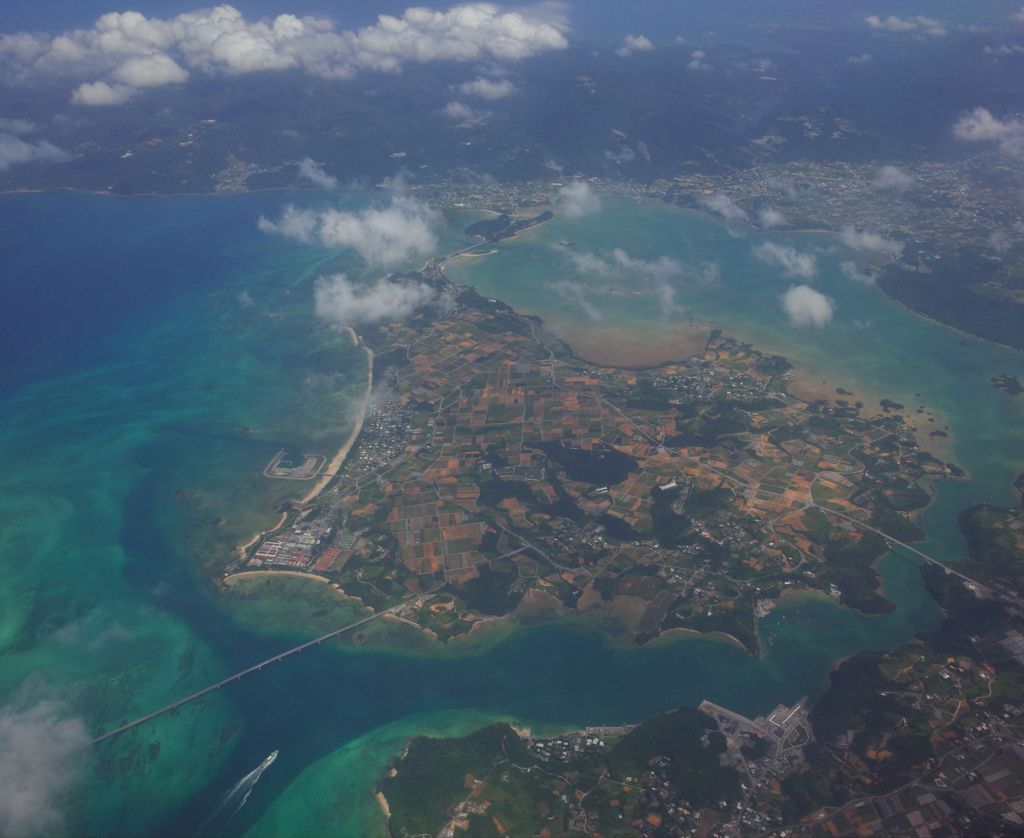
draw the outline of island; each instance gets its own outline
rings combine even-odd
[[[845,398],[804,400],[789,392],[793,372],[787,361],[712,330],[701,354],[643,371],[604,367],[580,359],[537,320],[446,279],[443,259],[434,259],[413,276],[454,305],[424,307],[403,322],[370,327],[358,338],[374,358],[373,388],[358,435],[343,464],[320,480],[321,490],[287,506],[277,529],[253,541],[222,575],[241,596],[240,577],[253,571],[288,571],[326,580],[345,596],[444,643],[496,620],[524,615],[600,612],[617,631],[642,644],[673,631],[718,634],[757,656],[763,652],[757,624],[789,592],[810,589],[870,615],[889,611],[873,565],[892,547],[924,538],[912,515],[928,504],[934,485],[959,471],[920,447],[903,405],[883,399],[881,413]]]

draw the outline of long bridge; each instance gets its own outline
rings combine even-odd
[[[262,669],[266,666],[280,662],[307,649],[344,634],[397,611],[410,601],[436,592],[436,588],[430,591],[415,595],[388,609],[373,614],[268,658],[176,701],[122,725],[93,739],[91,744],[96,745],[201,698]]]

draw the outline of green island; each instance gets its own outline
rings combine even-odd
[[[603,612],[620,633],[642,644],[672,630],[720,634],[758,655],[763,652],[757,624],[788,591],[815,590],[869,615],[889,612],[874,565],[894,545],[924,538],[912,516],[930,502],[934,485],[961,472],[920,447],[914,427],[899,404],[885,399],[876,409],[848,398],[802,400],[788,391],[793,369],[784,361],[713,330],[699,355],[650,369],[632,370],[597,366],[576,357],[535,320],[446,279],[439,259],[411,277],[434,287],[455,309],[423,308],[405,322],[369,328],[359,339],[373,352],[374,388],[358,438],[338,472],[320,480],[327,489],[286,507],[279,528],[256,539],[222,576],[232,596],[252,594],[249,574],[288,571],[325,580],[357,604],[378,612],[396,608],[393,617],[443,643],[499,618],[533,613]]]

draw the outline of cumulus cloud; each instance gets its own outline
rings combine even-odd
[[[559,280],[545,284],[548,289],[579,310],[589,319],[598,323],[604,319],[602,314],[589,298],[591,291],[585,284],[568,280]]]
[[[189,73],[175,61],[165,54],[158,53],[153,55],[130,58],[114,70],[112,75],[119,82],[137,88],[156,87],[170,84],[186,82]]]
[[[338,182],[336,178],[330,175],[324,170],[322,166],[307,156],[298,163],[298,174],[303,178],[307,180],[315,186],[327,189],[333,189],[338,186]]]
[[[355,30],[340,30],[328,19],[281,14],[270,20],[249,21],[232,5],[224,4],[166,19],[149,18],[138,12],[112,12],[101,16],[91,28],[68,31],[56,36],[21,33],[0,36],[0,72],[9,81],[24,82],[42,74],[88,81],[115,81],[133,88],[183,82],[191,70],[212,76],[296,69],[328,79],[346,79],[364,71],[397,72],[406,64],[436,61],[520,60],[543,51],[567,48],[565,18],[536,7],[527,11],[508,11],[488,2],[473,2],[438,11],[420,7],[408,8],[401,16],[381,15],[375,24]]]
[[[483,77],[460,84],[457,89],[462,95],[473,96],[490,101],[502,99],[512,95],[517,92],[516,86],[508,79],[493,80]]]
[[[707,210],[731,221],[747,221],[749,217],[747,213],[728,196],[720,192],[700,199],[700,204]]]
[[[912,186],[914,181],[913,177],[898,167],[891,165],[885,165],[880,167],[872,181],[872,185],[877,189],[900,191],[904,191]]]
[[[702,50],[696,50],[691,53],[691,59],[687,66],[691,70],[706,70],[710,69],[710,65],[705,61],[706,53]]]
[[[875,280],[875,276],[863,271],[854,261],[844,261],[839,264],[840,270],[845,277],[854,281],[866,284],[874,284]]]
[[[76,105],[92,107],[99,107],[119,105],[125,103],[135,94],[136,90],[130,86],[119,84],[112,85],[102,80],[89,83],[84,83],[78,86],[71,96],[71,103]]]
[[[1012,249],[1013,241],[1009,235],[1003,231],[995,231],[989,237],[988,242],[991,249],[1000,255],[1005,255]]]
[[[369,266],[395,267],[414,257],[427,256],[436,249],[437,243],[434,228],[439,222],[439,215],[424,203],[408,197],[396,196],[385,208],[370,208],[355,213],[331,209],[316,211],[287,206],[275,222],[261,216],[258,227],[265,233],[280,235],[306,243],[318,243],[327,247],[348,247],[354,249]]]
[[[319,278],[315,288],[315,309],[318,316],[337,326],[351,326],[370,325],[386,321],[390,322],[403,319],[422,307],[442,302],[440,295],[433,287],[420,282],[383,278],[370,285],[361,285],[351,282],[343,273]]]
[[[6,118],[0,117],[0,132],[16,135],[24,135],[34,133],[38,128],[37,124],[30,120],[19,118]]]
[[[979,107],[964,115],[954,124],[953,135],[964,142],[996,142],[1003,153],[1012,156],[1024,156],[1024,120],[1017,119],[999,120],[987,108]]]
[[[867,230],[859,230],[851,225],[846,225],[840,231],[839,237],[841,242],[851,249],[883,255],[895,258],[901,253],[904,247],[903,243],[886,237],[879,232]]]
[[[774,242],[763,242],[753,248],[753,253],[758,260],[770,265],[781,268],[784,274],[788,276],[807,279],[812,279],[817,273],[817,260],[813,254],[804,253],[788,245],[784,245]]]
[[[471,107],[461,102],[453,101],[448,103],[443,110],[444,114],[457,121],[464,122],[473,122],[477,121],[482,117]]]
[[[587,182],[581,180],[571,182],[561,187],[554,197],[553,202],[557,209],[565,216],[571,218],[579,218],[599,212],[601,208],[601,201],[599,195]]]
[[[807,285],[800,285],[791,287],[781,298],[782,305],[789,318],[791,324],[798,327],[811,326],[822,328],[833,318],[835,307],[833,301],[828,297]]]
[[[1019,10],[1012,15],[1011,19],[1017,22],[1024,22],[1024,5]]]
[[[5,171],[13,165],[35,162],[61,162],[69,159],[67,153],[48,141],[44,140],[33,142],[0,130],[0,171]]]
[[[894,34],[911,34],[921,37],[944,37],[947,33],[947,29],[944,23],[936,19],[920,16],[909,18],[901,18],[891,15],[885,18],[876,15],[872,15],[865,18],[865,22],[872,29]]]
[[[616,54],[621,57],[629,57],[633,52],[640,51],[650,51],[654,49],[653,43],[646,37],[642,35],[634,35],[628,34],[625,37],[622,45],[615,50]]]
[[[771,207],[767,207],[760,210],[758,214],[758,219],[762,228],[767,229],[774,229],[785,225],[787,221],[783,213],[780,211]]]
[[[90,738],[84,725],[79,719],[69,718],[64,708],[51,700],[33,701],[18,700],[0,710],[0,834],[12,836],[66,834],[65,810],[69,796],[82,779]]]
[[[860,65],[867,64],[873,62],[873,55],[869,53],[863,53],[861,54],[849,56],[847,59],[847,64]]]
[[[588,252],[579,252],[565,248],[560,248],[572,264],[576,272],[582,275],[621,282],[650,291],[657,297],[661,314],[665,318],[682,313],[683,309],[676,301],[676,290],[669,280],[679,277],[688,276],[704,284],[718,280],[718,265],[706,264],[698,270],[689,270],[678,260],[664,256],[651,260],[633,257],[621,248],[615,248],[606,256]],[[577,303],[585,310],[585,292],[575,288],[553,289],[565,298]]]

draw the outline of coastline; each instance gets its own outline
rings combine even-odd
[[[230,587],[233,581],[244,578],[250,578],[288,576],[298,578],[309,579],[321,582],[327,584],[331,584],[328,578],[321,575],[300,571],[278,570],[247,570],[229,574],[221,579],[226,586]]]
[[[300,503],[308,503],[318,496],[336,476],[355,443],[361,431],[368,405],[371,397],[373,385],[373,372],[374,352],[360,340],[352,327],[346,326],[342,329],[350,335],[354,347],[362,346],[367,358],[367,384],[351,433],[330,462],[324,466],[325,470],[320,479],[301,499]]]
[[[336,476],[354,445],[362,429],[373,386],[373,370],[374,354],[372,350],[360,341],[357,334],[351,327],[346,326],[342,329],[349,334],[354,347],[362,346],[367,358],[367,386],[351,432],[330,462],[326,464],[319,480],[299,501],[299,503],[308,503],[317,497]],[[268,534],[280,529],[287,521],[288,513],[283,511],[273,527],[256,533],[247,541],[237,547],[238,558],[244,558],[249,549]]]

